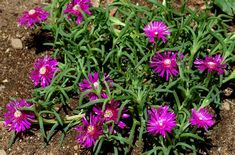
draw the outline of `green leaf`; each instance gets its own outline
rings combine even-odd
[[[179,142],[175,145],[178,146],[179,146],[191,149],[191,150],[195,151],[194,147],[193,147],[186,143],[182,142]]]
[[[189,133],[184,133],[179,136],[181,137],[189,137],[194,138],[198,140],[204,141],[204,139],[199,136],[195,134]]]
[[[233,0],[215,0],[214,3],[216,5],[223,11],[228,14],[228,15],[233,16],[235,15],[235,1]]]
[[[50,140],[52,136],[55,132],[55,130],[59,125],[59,123],[58,122],[54,124],[51,129],[48,133],[46,140],[47,139],[48,142]]]
[[[16,139],[16,132],[13,132],[13,133],[8,143],[8,148],[11,148]]]
[[[43,137],[47,139],[46,133],[44,129],[44,126],[43,119],[40,115],[38,118],[39,123],[40,131]]]

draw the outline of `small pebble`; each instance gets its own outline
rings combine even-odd
[[[224,110],[229,111],[230,109],[230,104],[229,103],[225,101],[225,102],[222,103],[222,108],[221,106],[222,110]]]
[[[74,148],[74,150],[78,150],[78,145],[75,145]]]
[[[0,85],[0,92],[4,92],[2,91],[6,88],[5,87],[4,85]]]
[[[5,151],[4,150],[0,150],[0,155],[7,155]]]
[[[5,79],[1,82],[3,83],[7,83],[8,81],[9,80]]]
[[[11,44],[14,49],[22,49],[23,47],[22,41],[20,39],[16,38],[11,38]]]

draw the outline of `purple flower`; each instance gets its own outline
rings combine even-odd
[[[222,64],[223,60],[223,59],[224,58],[219,55],[215,55],[215,57],[211,56],[206,56],[205,60],[204,60],[197,58],[194,62],[194,63],[196,66],[200,71],[204,71],[204,70],[208,69],[208,72],[217,71],[218,74],[223,74],[224,72],[224,70],[222,69],[226,68],[226,64]]]
[[[56,72],[58,63],[56,59],[51,58],[47,56],[42,58],[37,59],[34,63],[34,69],[31,73],[31,75],[30,77],[33,82],[35,86],[42,85],[40,86],[45,87],[49,85],[50,84],[55,72]]]
[[[101,98],[108,98],[107,93],[106,95],[105,91],[104,81],[107,82],[108,86],[111,87],[112,81],[109,77],[110,76],[106,76],[106,74],[103,74],[104,78],[104,80],[103,82],[99,76],[98,72],[96,72],[93,74],[89,73],[88,75],[88,79],[83,79],[83,80],[79,85],[79,86],[81,90],[81,91],[92,90],[101,90],[101,95],[100,93]],[[87,94],[87,98],[88,96],[90,100],[95,100],[99,98],[97,94],[93,92],[91,92]]]
[[[147,131],[151,134],[155,135],[160,134],[165,138],[166,136],[166,132],[171,133],[172,129],[176,126],[176,120],[175,122],[176,116],[173,112],[168,112],[169,108],[168,106],[160,106],[157,110],[154,108],[150,108],[152,109],[148,111],[148,113],[150,117],[148,121],[147,127]]]
[[[106,104],[105,107],[104,111],[102,110],[102,106],[97,106],[93,107],[93,111],[97,116],[101,116],[101,117],[104,121],[105,122],[110,121],[114,121],[114,123],[118,125],[122,130],[126,125],[123,121],[119,120],[118,122],[118,116],[120,105],[120,103],[119,102],[114,100],[113,98],[111,101],[111,102]],[[129,117],[129,114],[126,113],[128,112],[124,109],[122,112],[121,116],[122,120],[124,117],[124,119]]]
[[[200,128],[204,128],[206,130],[214,124],[213,117],[213,115],[208,112],[205,108],[201,108],[198,112],[196,109],[192,109],[192,114],[190,119],[189,120],[192,126],[193,125],[197,125],[199,129]]]
[[[68,5],[67,3],[67,8],[63,11],[66,13],[74,15],[77,17],[76,22],[78,24],[80,24],[83,19],[83,16],[81,12],[79,11],[81,10],[85,13],[89,15],[91,15],[91,13],[89,9],[91,4],[90,5],[90,0],[71,0],[71,1]],[[69,15],[69,19],[71,18]]]
[[[17,101],[13,101],[7,104],[6,107],[7,111],[8,112],[4,113],[5,122],[4,123],[6,126],[10,126],[9,130],[13,131],[11,130],[18,132],[16,133],[22,132],[30,128],[31,127],[31,123],[30,121],[36,116],[31,112],[24,111],[19,109],[25,107],[29,107],[32,105],[28,103],[27,104],[26,100],[20,99]]]
[[[149,39],[151,43],[154,43],[155,42],[155,38],[156,36],[158,40],[162,40],[165,43],[167,40],[166,36],[169,36],[170,34],[170,32],[168,28],[165,24],[164,22],[160,21],[155,21],[151,22],[147,25],[144,27],[144,31],[146,35]]]
[[[49,13],[44,10],[40,7],[37,7],[29,11],[24,11],[22,16],[20,17],[19,17],[18,21],[21,26],[26,25],[28,27],[32,27],[37,23],[39,23],[46,20],[48,18],[49,14]]]
[[[78,136],[76,138],[79,144],[83,145],[86,148],[88,148],[95,144],[96,141],[103,132],[102,124],[99,120],[101,119],[98,116],[96,117],[92,115],[90,115],[89,121],[84,117],[83,116],[82,123],[82,124],[77,126],[75,129],[76,130],[79,132]]]
[[[170,79],[169,78],[169,77],[178,75],[178,66],[176,62],[176,54],[168,51],[163,54],[159,52],[158,52],[155,54],[150,62],[150,67],[157,73],[162,77],[164,77],[165,74],[166,76],[166,80]]]

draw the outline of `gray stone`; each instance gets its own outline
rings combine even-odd
[[[22,41],[20,39],[16,38],[11,38],[11,44],[14,49],[22,49],[23,47]]]

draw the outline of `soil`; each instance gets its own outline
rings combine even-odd
[[[41,0],[32,0],[28,1],[22,0],[0,0],[0,134],[0,155],[5,152],[12,155],[18,154],[31,155],[33,154],[38,155],[64,155],[87,154],[88,152],[84,150],[76,143],[75,138],[76,134],[74,130],[71,130],[66,137],[61,147],[58,141],[60,140],[61,134],[57,133],[47,146],[41,137],[40,132],[35,128],[32,132],[19,136],[19,137],[11,148],[8,148],[8,144],[11,138],[11,133],[7,129],[3,127],[3,120],[2,111],[5,106],[11,99],[10,97],[17,98],[30,98],[34,87],[29,78],[29,73],[32,68],[33,62],[37,57],[51,53],[51,51],[47,49],[40,49],[42,38],[33,37],[29,30],[26,30],[21,27],[18,27],[16,22],[19,15],[25,10],[30,9],[36,6],[43,5],[45,1]],[[235,106],[235,100],[228,99],[224,101],[217,124],[209,134],[208,138],[211,140],[211,149],[206,153],[213,155],[231,155],[235,154],[235,136],[234,132],[235,128]],[[11,38],[17,38],[21,40],[23,44],[23,49],[14,49],[11,44]],[[190,8],[196,5],[203,6],[200,0],[191,0],[189,4]],[[133,3],[139,3],[139,5],[150,5],[144,1],[146,0],[134,0]],[[133,154],[140,154],[136,148]],[[234,92],[226,96],[233,96]]]

